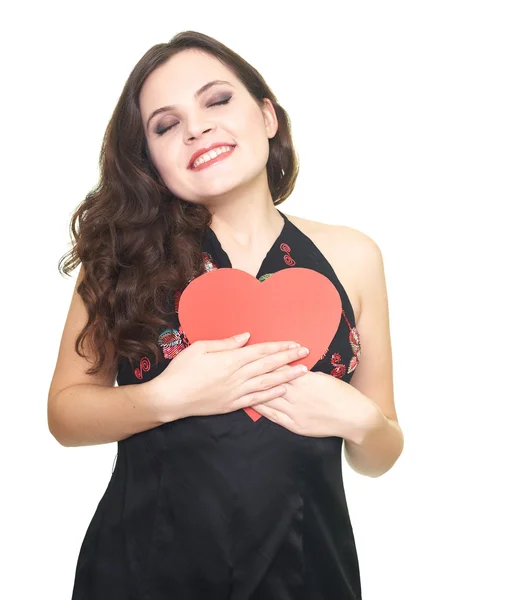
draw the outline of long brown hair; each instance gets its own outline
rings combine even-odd
[[[274,106],[278,121],[277,134],[269,140],[269,155],[267,166],[268,183],[274,204],[280,204],[292,193],[298,173],[298,160],[291,137],[290,119],[259,72],[231,49],[209,36],[193,31],[177,33],[169,42],[155,45],[146,52],[129,75],[105,132],[100,153],[100,174],[98,184],[86,196],[72,215],[70,224],[71,248],[59,261],[59,271],[68,275],[82,262],[84,277],[76,288],[87,308],[88,320],[75,342],[75,350],[82,358],[85,339],[95,355],[95,361],[86,373],[95,375],[104,365],[109,371],[121,357],[129,360],[131,367],[144,355],[152,355],[158,363],[163,357],[157,337],[175,312],[171,299],[175,292],[184,288],[190,280],[205,271],[201,251],[201,245],[206,228],[210,225],[212,216],[205,206],[185,201],[173,194],[161,179],[149,156],[139,105],[139,95],[144,81],[151,72],[179,52],[188,49],[198,49],[214,56],[234,72],[261,107],[265,98],[269,98]],[[114,348],[108,355],[105,348]]]

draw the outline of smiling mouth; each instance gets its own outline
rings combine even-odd
[[[223,160],[231,155],[234,150],[236,146],[223,146],[214,149],[208,152],[201,155],[190,168],[194,171],[199,171],[205,169],[205,168]]]

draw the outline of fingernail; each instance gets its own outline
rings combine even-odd
[[[245,333],[233,336],[236,341],[240,342],[246,340],[250,335],[251,334],[247,332]]]
[[[296,348],[300,346],[300,344],[293,342],[289,344],[289,348],[292,349]]]
[[[301,348],[298,353],[298,355],[302,357],[307,355],[309,352],[310,351],[306,348]]]

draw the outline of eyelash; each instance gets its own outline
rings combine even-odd
[[[233,96],[231,96],[226,99],[222,101],[216,102],[210,105],[209,106],[208,108],[215,106],[228,104],[232,97]],[[161,130],[156,130],[156,134],[160,136],[164,134],[166,131],[171,130],[174,126],[178,124],[179,123],[176,123],[172,125],[165,128]]]

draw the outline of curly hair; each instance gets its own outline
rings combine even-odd
[[[157,336],[175,313],[172,297],[176,291],[181,290],[195,277],[205,272],[201,250],[202,240],[213,216],[205,206],[185,201],[173,194],[162,180],[151,160],[143,127],[139,102],[140,89],[149,74],[178,53],[187,49],[198,49],[215,57],[236,74],[261,108],[264,98],[269,98],[274,106],[278,121],[277,134],[269,140],[269,155],[266,167],[269,187],[274,205],[280,204],[292,193],[298,173],[298,158],[292,142],[290,119],[259,72],[241,57],[222,43],[204,34],[192,31],[177,33],[169,42],[155,45],[144,54],[129,75],[105,132],[100,153],[98,183],[72,213],[70,223],[71,249],[58,261],[59,272],[69,275],[81,262],[83,277],[76,289],[87,309],[88,320],[75,342],[75,351],[84,358],[85,339],[96,359],[86,373],[95,374],[102,368],[113,369],[121,358],[128,360],[132,367],[144,355],[151,355],[158,363],[163,357]]]

